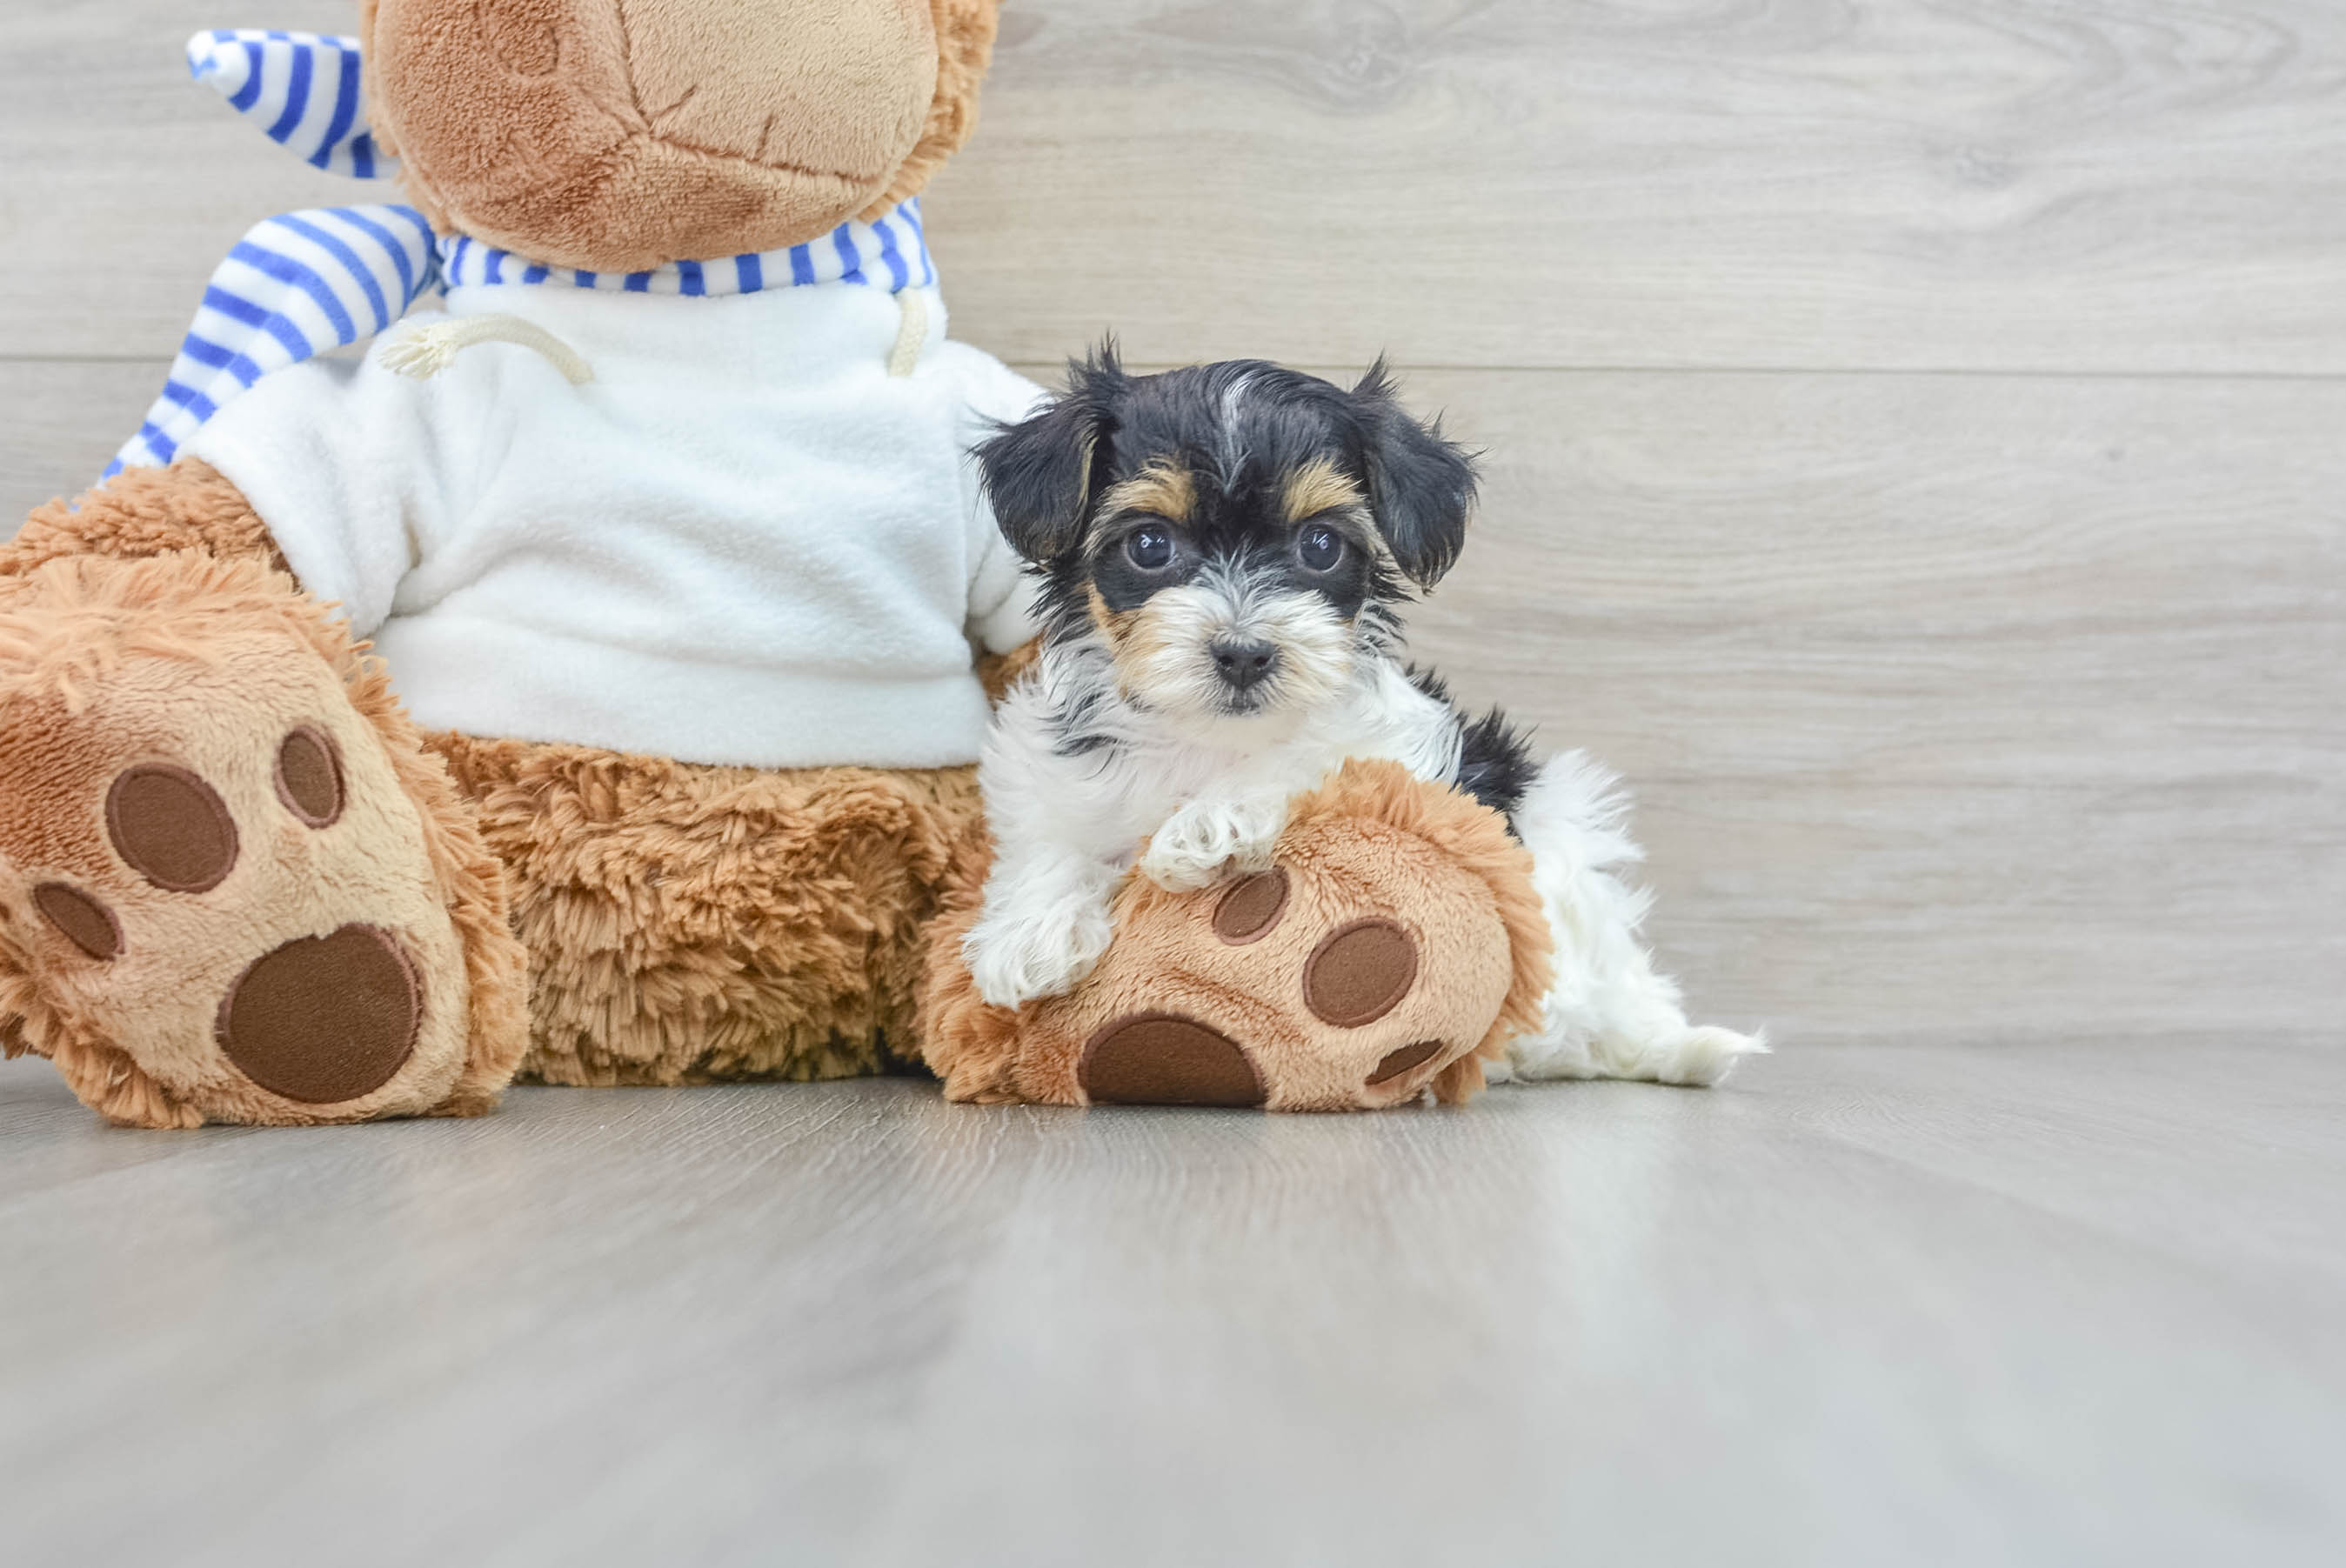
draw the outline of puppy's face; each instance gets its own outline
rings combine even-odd
[[[990,495],[1007,539],[1043,575],[1053,639],[1093,638],[1110,654],[1124,697],[1194,731],[1300,716],[1341,691],[1362,657],[1382,651],[1396,627],[1392,607],[1445,571],[1461,545],[1475,481],[1464,454],[1400,412],[1380,371],[1353,391],[1259,361],[1230,362],[1129,379],[1107,351],[1076,370],[1067,395],[981,448]]]
[[[1054,588],[1066,597],[1080,585],[1089,627],[1111,650],[1127,698],[1179,718],[1208,721],[1303,711],[1333,696],[1349,677],[1361,640],[1361,616],[1391,596],[1391,569],[1359,485],[1344,475],[1321,441],[1306,440],[1287,453],[1264,453],[1233,474],[1178,443],[1146,453],[1137,471],[1115,480],[1104,491],[1080,550],[1054,575]]]

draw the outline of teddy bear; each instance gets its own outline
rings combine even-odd
[[[190,63],[273,137],[324,168],[400,178],[413,205],[294,213],[256,228],[220,267],[155,412],[98,489],[37,511],[0,551],[0,1011],[7,1049],[46,1055],[87,1105],[133,1125],[332,1122],[485,1110],[510,1077],[591,1085],[851,1075],[907,1060],[925,925],[970,874],[986,662],[1028,641],[1026,598],[964,459],[971,441],[1028,408],[1035,390],[988,356],[951,340],[915,199],[972,129],[998,0],[363,0],[352,40],[254,32],[199,35]],[[402,316],[436,280],[444,307]],[[362,358],[328,352],[382,332]]]

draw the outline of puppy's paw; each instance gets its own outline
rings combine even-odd
[[[1284,803],[1204,800],[1192,802],[1178,810],[1151,839],[1138,866],[1144,876],[1169,891],[1188,891],[1211,886],[1229,876],[1267,871],[1272,864],[1277,840],[1285,825]]]
[[[989,1004],[1015,1009],[1036,999],[1066,993],[1090,972],[1109,945],[1113,930],[1110,910],[1104,904],[1010,916],[990,912],[973,927],[964,941],[963,952],[981,996]]]

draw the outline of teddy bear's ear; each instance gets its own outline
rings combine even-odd
[[[1069,389],[1023,423],[1005,428],[976,449],[989,500],[1004,537],[1023,559],[1038,564],[1051,561],[1075,547],[1082,539],[1102,443],[1113,433],[1127,381],[1111,338],[1087,360],[1071,362]]]
[[[395,170],[395,161],[379,150],[362,116],[360,43],[354,38],[291,32],[247,29],[206,31],[189,39],[187,53],[191,76],[214,87],[238,112],[252,119],[271,138],[318,168],[362,178],[386,178]]]

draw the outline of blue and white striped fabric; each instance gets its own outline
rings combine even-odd
[[[443,239],[439,251],[447,288],[524,284],[688,296],[729,295],[785,287],[841,282],[879,287],[892,293],[935,285],[937,274],[925,242],[917,198],[871,223],[849,222],[820,240],[790,248],[707,261],[684,260],[647,271],[617,274],[545,266],[463,236]]]
[[[273,30],[220,30],[198,33],[186,46],[190,75],[219,90],[231,107],[260,123],[266,135],[318,168],[362,178],[382,178],[395,170],[396,161],[379,152],[361,113],[361,47],[355,38]]]
[[[682,261],[645,272],[601,274],[541,265],[462,236],[439,238],[414,208],[385,205],[313,209],[270,218],[250,231],[215,271],[164,389],[141,426],[104,473],[107,479],[127,467],[164,465],[220,406],[265,374],[382,333],[430,288],[532,285],[710,297],[840,282],[896,291],[933,286],[937,278],[914,199],[872,223],[852,222],[811,244],[709,261]]]
[[[104,473],[107,479],[127,466],[167,466],[188,439],[227,402],[264,375],[382,332],[438,280],[434,233],[419,211],[404,206],[378,205],[304,210],[271,218],[250,230],[214,272],[163,391],[136,433]]]

